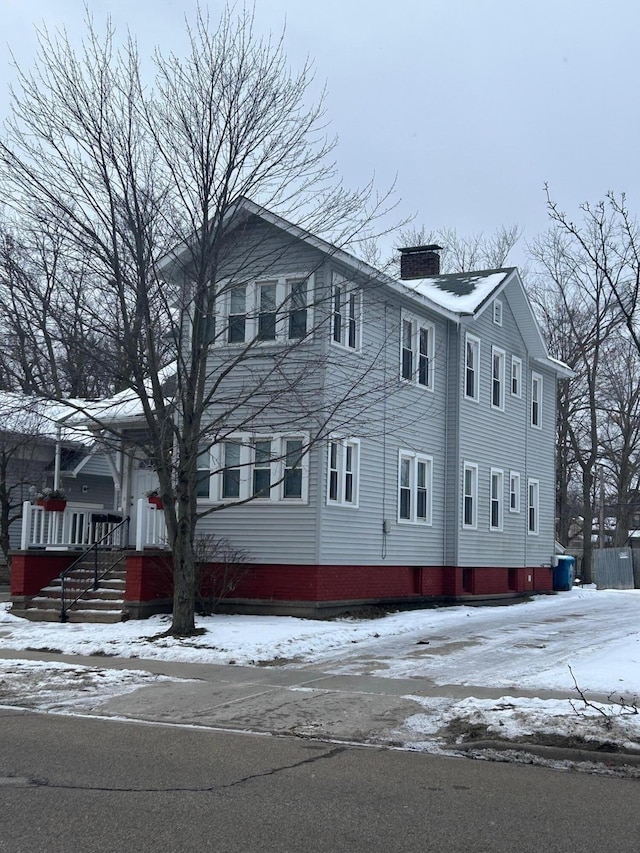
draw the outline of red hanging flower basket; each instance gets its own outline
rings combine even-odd
[[[63,512],[65,510],[67,502],[65,498],[43,498],[37,500],[37,504],[47,511]]]

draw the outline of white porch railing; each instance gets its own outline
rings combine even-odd
[[[138,499],[136,507],[136,516],[135,547],[137,551],[142,551],[145,547],[168,548],[168,538],[164,514],[163,510],[150,503],[145,499]]]
[[[63,512],[47,511],[42,507],[26,501],[23,505],[21,550],[36,549],[60,550],[85,548],[101,540],[100,547],[120,548],[133,543],[138,551],[147,547],[168,548],[168,538],[163,510],[157,508],[145,499],[139,499],[136,504],[135,527],[130,536],[135,535],[135,543],[127,541],[126,526],[115,531],[111,539],[110,534],[123,519],[120,513],[105,510],[98,506],[76,505],[68,502]]]
[[[23,503],[21,550],[36,549],[64,549],[83,548],[103,539],[102,547],[121,547],[125,544],[122,529],[117,530],[110,539],[111,532],[122,520],[121,514],[105,510],[97,505],[76,505],[68,503],[63,511],[46,511],[42,506],[34,505],[27,501]]]

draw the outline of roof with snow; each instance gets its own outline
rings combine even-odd
[[[151,408],[154,408],[152,397],[152,385],[151,380],[147,380],[142,394],[133,388],[128,388],[115,394],[111,397],[87,403],[81,409],[77,409],[71,423],[97,428],[114,424],[128,423],[132,424],[141,421],[144,417],[144,408],[141,395],[146,395]],[[176,374],[177,362],[174,361],[159,370],[157,375],[168,400],[167,388]]]
[[[59,435],[61,441],[89,446],[94,443],[94,438],[85,427],[69,422],[72,417],[86,405],[86,401],[73,399],[65,401],[56,401],[15,392],[2,391],[0,395],[0,420],[2,431],[40,438],[46,441],[56,441]]]
[[[402,280],[402,286],[449,312],[460,315],[468,315],[475,314],[497,290],[501,288],[517,269],[513,267],[496,270],[486,270],[462,273],[446,274],[419,279]]]

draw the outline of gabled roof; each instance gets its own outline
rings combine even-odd
[[[254,215],[328,255],[349,269],[383,284],[396,292],[414,299],[423,306],[446,318],[458,323],[467,318],[477,318],[500,292],[510,285],[510,298],[513,293],[516,304],[514,313],[522,336],[533,359],[562,376],[570,376],[574,373],[563,363],[550,357],[538,323],[516,267],[440,275],[419,279],[406,280],[392,278],[345,251],[291,223],[274,213],[247,199],[240,199],[234,209],[234,216]]]
[[[418,279],[402,280],[401,285],[413,293],[423,297],[450,314],[461,316],[475,316],[505,285],[517,268],[512,267],[496,270],[486,270],[462,273],[446,274]]]

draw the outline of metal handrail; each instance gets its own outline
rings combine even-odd
[[[60,622],[67,622],[67,611],[90,589],[96,590],[98,587],[98,581],[102,579],[117,563],[121,561],[122,556],[112,564],[98,577],[98,545],[113,536],[114,532],[126,525],[127,529],[131,518],[128,516],[110,531],[94,543],[85,551],[69,566],[60,574],[61,584],[61,603]],[[73,569],[87,557],[93,551],[94,553],[94,574],[93,579],[90,584],[78,594],[74,600],[67,605],[65,602],[66,594],[66,585],[67,577]]]

